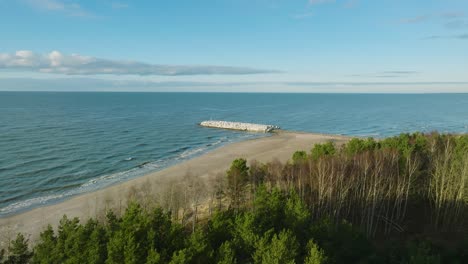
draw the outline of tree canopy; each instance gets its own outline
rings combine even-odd
[[[381,140],[367,139],[355,139],[342,146],[327,143],[315,146],[310,153],[296,151],[290,164],[266,163],[249,163],[244,159],[236,159],[226,173],[227,198],[222,202],[229,206],[211,212],[195,226],[174,216],[175,208],[146,207],[131,201],[121,215],[109,210],[105,220],[69,218],[65,215],[56,228],[49,226],[41,232],[39,240],[31,248],[28,239],[19,233],[10,243],[7,249],[0,251],[0,263],[226,263],[305,263],[309,264],[332,263],[468,263],[468,224],[467,220],[468,186],[468,136],[459,136],[416,133]]]

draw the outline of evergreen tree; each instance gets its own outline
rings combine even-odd
[[[107,257],[107,250],[106,245],[108,240],[107,239],[106,233],[104,227],[100,225],[97,225],[91,233],[88,241],[87,250],[88,255],[87,258],[88,263],[104,263]]]
[[[33,263],[39,263],[43,264],[54,263],[60,263],[59,258],[56,256],[57,240],[51,225],[48,225],[46,229],[40,235],[39,241],[35,248],[34,247],[34,252]]]
[[[72,249],[77,248],[77,243],[81,243],[83,241],[77,241],[77,232],[80,227],[78,218],[68,219],[65,215],[61,220],[58,228],[57,245],[54,252],[54,256],[58,263],[62,263],[66,260],[74,257],[78,257]]]
[[[207,233],[208,239],[210,243],[213,248],[219,248],[224,242],[232,239],[235,226],[234,224],[235,216],[232,210],[221,212],[216,212],[211,218],[208,223],[207,228]]]
[[[119,220],[113,211],[108,211],[106,215],[107,225],[108,232],[111,233],[117,231],[117,230],[119,226]]]
[[[443,263],[439,254],[434,254],[432,251],[431,245],[428,243],[424,241],[417,243],[409,243],[407,247],[409,252],[409,256],[408,263],[411,264],[438,264]]]
[[[183,244],[183,237],[184,239],[183,229],[180,225],[171,221],[171,216],[169,212],[164,212],[162,208],[157,208],[152,211],[150,217],[149,224],[148,241],[148,245],[156,250],[160,256],[162,260],[167,260],[171,257],[172,253],[178,249],[182,248]]]
[[[136,240],[135,235],[134,233],[127,233],[125,237],[124,252],[124,257],[125,263],[131,264],[135,264],[142,263],[140,260],[143,258],[139,253],[140,250],[141,252],[141,248],[140,246]]]
[[[311,231],[310,235],[327,254],[330,261],[337,263],[356,263],[365,261],[369,259],[375,250],[368,239],[364,236],[362,232],[346,222],[339,223],[337,224],[332,222],[328,219],[324,219],[315,223],[310,227]]]
[[[327,258],[324,253],[313,240],[310,240],[307,246],[308,250],[308,253],[304,262],[306,264],[323,264],[327,262]]]
[[[202,264],[209,263],[213,256],[213,250],[208,242],[206,234],[200,229],[199,229],[190,235],[188,240],[188,244],[186,248],[187,255],[191,261],[189,263],[193,263]]]
[[[309,235],[307,231],[311,216],[309,209],[307,208],[305,204],[300,198],[298,194],[294,191],[290,191],[290,194],[284,206],[284,211],[283,226],[293,231],[298,236],[298,240],[305,243],[305,241]]]
[[[326,142],[328,143],[320,144],[315,144],[311,152],[311,156],[313,160],[318,160],[320,157],[327,156],[335,155],[336,151],[334,144],[331,142]]]
[[[182,264],[191,263],[191,258],[188,256],[186,248],[182,250],[175,251],[170,262],[168,263],[171,264]]]
[[[32,253],[29,251],[28,246],[28,240],[20,233],[19,233],[16,238],[16,239],[12,241],[8,248],[9,252],[10,253],[6,262],[6,263],[11,264],[21,264],[28,263],[32,256]]]
[[[286,202],[286,198],[278,188],[275,188],[269,193],[264,185],[259,187],[255,196],[254,204],[255,210],[253,213],[255,220],[254,220],[256,224],[259,229],[261,234],[272,228],[277,232],[281,231],[284,227],[283,226],[285,219],[285,213],[284,206]]]
[[[106,263],[109,264],[124,263],[124,249],[125,241],[123,231],[120,230],[112,233],[107,244],[108,259],[107,257]]]
[[[235,230],[233,232],[234,237],[232,241],[236,249],[238,249],[238,255],[237,255],[239,262],[246,262],[242,260],[250,258],[254,251],[256,245],[261,237],[262,234],[255,217],[252,213],[242,213],[237,216],[235,220],[234,226]]]
[[[220,264],[237,264],[236,253],[231,242],[227,241],[226,241],[219,247],[217,255],[217,263]]]
[[[306,161],[307,159],[307,155],[306,151],[297,151],[293,154],[292,159],[293,164],[300,164]]]
[[[125,263],[143,263],[146,259],[147,249],[149,245],[147,238],[147,232],[149,228],[149,219],[148,214],[143,211],[140,205],[135,203],[131,202],[122,218],[122,222],[120,226],[123,233],[123,237],[124,243],[123,247],[124,257]]]
[[[289,230],[282,230],[279,235],[274,234],[270,241],[270,234],[268,233],[264,236],[258,244],[257,249],[254,255],[254,259],[255,263],[274,264],[291,264],[296,263],[296,259],[298,256],[299,245],[293,233]]]
[[[148,253],[148,258],[147,256],[146,264],[158,264],[162,263],[161,261],[161,257],[159,253],[154,249],[150,249]]]
[[[367,151],[371,151],[380,148],[380,145],[372,138],[364,139],[354,138],[347,142],[347,143],[344,148],[344,152],[348,155],[353,155]]]
[[[243,190],[249,179],[249,169],[247,165],[247,161],[241,158],[233,161],[230,168],[227,172],[228,192],[230,196],[232,205],[236,209],[238,209],[243,201]]]

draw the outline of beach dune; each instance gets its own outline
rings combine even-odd
[[[234,159],[243,157],[249,161],[256,160],[262,162],[268,162],[276,159],[283,162],[289,160],[294,152],[298,150],[310,151],[314,144],[330,141],[340,144],[347,141],[350,137],[319,134],[278,131],[271,136],[234,143],[219,148],[200,156],[165,169],[128,181],[121,183],[96,191],[76,196],[59,203],[33,209],[29,211],[0,219],[0,248],[4,248],[8,240],[16,236],[18,232],[25,234],[32,242],[36,240],[40,232],[49,224],[56,226],[64,214],[70,217],[78,217],[83,221],[91,217],[97,217],[110,208],[120,208],[125,205],[131,193],[143,188],[147,191],[144,195],[157,195],[175,183],[184,181],[184,177],[198,177],[197,180],[207,180],[225,173]]]

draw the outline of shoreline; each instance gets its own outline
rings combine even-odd
[[[294,152],[300,150],[310,151],[314,144],[330,141],[340,144],[348,141],[351,137],[339,135],[332,135],[301,132],[293,132],[280,130],[267,137],[249,139],[224,145],[200,155],[158,171],[147,174],[133,179],[108,186],[98,190],[77,195],[55,203],[42,206],[0,218],[0,248],[4,247],[9,238],[13,238],[18,232],[22,233],[34,243],[40,233],[50,223],[54,228],[65,213],[68,218],[79,217],[82,222],[91,217],[103,217],[107,209],[121,210],[129,199],[134,199],[137,194],[139,199],[160,199],[168,188],[182,183],[188,179],[196,179],[202,181],[209,181],[224,173],[229,167],[232,161],[237,158],[244,158],[249,161],[256,160],[262,162],[268,162],[276,159],[282,162],[289,160]]]
[[[273,135],[273,133],[245,132],[251,134],[259,134],[260,136],[241,138],[234,138],[225,142],[221,142],[220,144],[216,143],[193,155],[188,155],[188,158],[180,158],[164,160],[168,163],[155,169],[146,169],[146,172],[137,172],[137,176],[126,177],[124,176],[117,181],[92,187],[90,189],[82,191],[74,189],[67,192],[54,195],[53,193],[51,196],[57,196],[57,198],[46,199],[46,202],[35,203],[35,204],[26,206],[17,210],[6,213],[0,212],[0,232],[1,230],[1,220],[34,210],[35,209],[57,204],[61,203],[78,196],[95,192],[136,179],[155,173],[180,164],[203,155],[220,148],[233,144],[245,141],[258,139],[264,137],[269,137]],[[94,180],[99,182],[101,178],[113,177],[113,175],[120,174],[125,174],[134,170],[143,170],[147,164],[151,164],[155,161],[147,161],[140,164],[122,171],[118,171],[108,174],[98,176],[88,181],[89,182]],[[32,199],[40,199],[44,197],[40,196]],[[86,184],[85,182],[80,187]],[[10,205],[3,208],[8,208]],[[29,201],[27,198],[25,201]]]

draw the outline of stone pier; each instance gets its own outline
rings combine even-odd
[[[229,129],[236,130],[244,131],[257,132],[261,132],[266,133],[274,131],[275,129],[279,129],[279,127],[278,126],[268,125],[259,124],[247,123],[236,122],[222,121],[211,120],[209,121],[204,121],[200,123],[201,126],[215,128]]]

